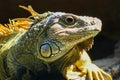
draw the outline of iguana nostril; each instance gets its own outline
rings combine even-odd
[[[93,21],[90,22],[92,26],[93,25],[96,23]]]

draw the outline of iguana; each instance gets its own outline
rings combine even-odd
[[[93,39],[101,30],[102,23],[101,22],[98,18],[96,18],[85,16],[78,16],[70,13],[58,12],[46,12],[42,14],[40,14],[34,11],[31,6],[27,7],[21,6],[20,7],[28,11],[32,14],[30,17],[26,18],[17,18],[10,20],[9,19],[9,24],[2,25],[1,23],[0,28],[0,80],[39,80],[39,76],[44,72],[48,73],[52,73],[54,74],[59,73],[63,75],[66,79],[67,80],[79,80],[81,76],[82,76],[86,75],[87,79],[88,80],[103,80],[107,77],[107,80],[112,80],[111,76],[98,67],[94,64],[92,62],[87,53],[87,51],[91,48],[93,43]]]

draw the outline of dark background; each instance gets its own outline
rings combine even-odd
[[[27,12],[19,8],[18,5],[22,5],[26,6],[31,5],[35,11],[39,12],[37,13],[42,13],[48,11],[57,11],[68,12],[73,13],[79,15],[85,15],[90,16],[97,17],[101,19],[103,23],[103,29],[101,33],[95,38],[95,44],[93,48],[90,52],[91,57],[94,59],[101,58],[105,57],[114,53],[114,46],[117,41],[120,40],[120,0],[0,0],[0,23],[5,24],[3,23],[8,23],[8,19],[11,19],[21,17],[28,17],[30,14]]]

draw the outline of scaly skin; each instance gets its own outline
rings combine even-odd
[[[60,12],[48,12],[41,14],[36,13],[31,7],[29,7],[19,6],[30,12],[33,15],[28,18],[19,18],[11,20],[10,19],[10,24],[6,25],[10,27],[8,28],[7,28],[2,25],[0,25],[0,31],[1,31],[0,35],[1,39],[0,38],[1,43],[0,56],[0,80],[39,80],[40,78],[39,76],[45,72],[50,74],[51,73],[60,73],[68,80],[75,80],[80,79],[80,76],[82,76],[86,75],[88,80],[94,80],[92,79],[99,80],[104,80],[104,78],[107,78],[107,80],[112,80],[111,76],[99,68],[94,64],[93,65],[89,57],[86,52],[90,48],[91,48],[93,43],[93,39],[101,30],[101,28],[102,24],[100,20],[96,18],[83,16],[78,16],[73,14]],[[29,19],[32,17],[33,19]]]

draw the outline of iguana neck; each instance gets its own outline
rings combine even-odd
[[[31,28],[22,35],[16,42],[14,46],[14,49],[18,51],[21,50],[19,51],[23,50],[26,51],[30,51],[31,53],[35,51],[33,50],[36,50],[36,46],[38,42],[39,37],[42,33],[43,31],[44,33],[44,29],[42,24],[38,23],[36,24],[31,25]]]

